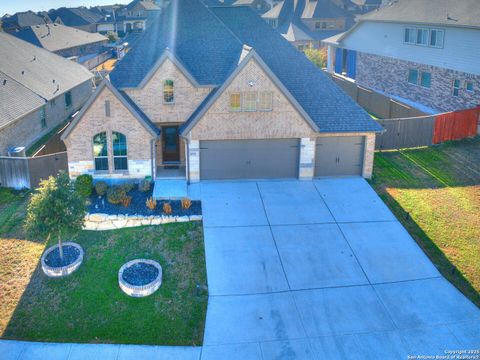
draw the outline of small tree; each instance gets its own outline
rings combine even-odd
[[[50,177],[46,180],[43,180],[37,190],[32,196],[27,209],[27,214],[25,224],[26,231],[35,236],[55,236],[58,240],[60,256],[63,262],[63,248],[62,239],[66,236],[75,236],[82,228],[86,211],[85,202],[81,195],[76,191],[74,184],[70,179],[67,173],[61,171],[57,177]]]
[[[117,33],[112,31],[108,31],[107,33],[107,37],[109,41],[109,42],[114,43],[117,41],[118,41],[118,35]]]
[[[304,52],[307,58],[318,67],[322,68],[326,67],[327,59],[327,50],[326,48],[318,49],[313,48],[309,48],[304,51]]]

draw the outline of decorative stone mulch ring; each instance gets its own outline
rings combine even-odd
[[[82,263],[84,255],[84,251],[80,245],[72,242],[65,242],[63,245],[63,261],[60,259],[59,246],[58,244],[51,247],[45,251],[41,258],[41,263],[42,269],[47,276],[52,277],[60,277],[69,275],[77,269]]]
[[[124,264],[120,269],[118,275],[119,287],[128,295],[134,297],[143,297],[151,295],[161,286],[162,280],[162,268],[158,262],[146,259],[135,259]]]

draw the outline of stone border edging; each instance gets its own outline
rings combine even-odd
[[[152,260],[146,259],[136,259],[128,262],[123,265],[120,269],[118,273],[118,279],[119,285],[123,292],[132,297],[145,297],[150,295],[154,293],[161,286],[162,282],[162,269],[161,265],[157,262]],[[152,265],[156,267],[159,272],[156,278],[151,282],[145,285],[140,286],[131,284],[127,282],[123,279],[123,274],[124,270],[137,263],[144,263]]]
[[[103,213],[86,214],[83,230],[92,230],[97,231],[110,230],[133,227],[152,225],[159,225],[178,222],[201,221],[202,219],[202,215],[179,216],[149,215],[151,216],[135,215],[111,215]]]
[[[77,259],[72,263],[68,265],[61,267],[52,267],[46,264],[45,261],[46,256],[60,246],[58,244],[51,247],[46,250],[43,254],[41,258],[41,266],[44,273],[49,277],[61,277],[66,276],[74,272],[81,264],[83,262],[84,252],[82,248],[79,244],[72,242],[64,242],[63,245],[65,246],[67,245],[75,247],[79,251],[79,255]]]

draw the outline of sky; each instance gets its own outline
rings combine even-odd
[[[116,3],[123,4],[129,3],[132,0],[0,0],[0,16],[2,16],[6,13],[11,14],[21,11],[31,10],[35,12],[40,11],[47,11],[53,8],[66,7],[88,6],[87,7],[98,5],[108,5]]]

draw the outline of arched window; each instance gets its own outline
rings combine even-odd
[[[126,137],[124,134],[117,132],[112,132],[113,154],[113,161],[115,170],[128,170],[127,150],[127,146]]]
[[[173,80],[165,80],[163,90],[164,103],[173,103],[174,101],[174,84]]]
[[[95,171],[108,171],[108,156],[107,137],[106,132],[102,132],[95,135],[93,139],[93,148],[95,167]]]

